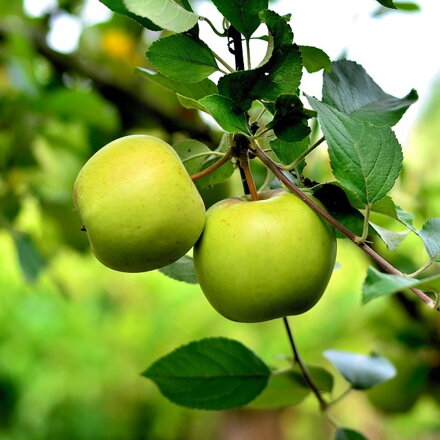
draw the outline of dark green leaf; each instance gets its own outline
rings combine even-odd
[[[105,5],[114,12],[124,15],[134,20],[144,27],[151,30],[156,31],[160,31],[162,28],[154,23],[150,20],[148,18],[142,17],[131,12],[127,8],[124,4],[123,0],[98,0]]]
[[[267,9],[268,5],[268,0],[212,0],[213,3],[222,14],[235,28],[247,38],[250,37],[260,24],[260,20],[258,14],[260,10]]]
[[[179,156],[183,163],[189,175],[195,174],[201,170],[203,164],[210,156],[204,154],[212,151],[203,143],[193,139],[187,139],[179,142],[173,145],[173,147]]]
[[[384,6],[392,9],[396,9],[396,7],[393,2],[393,0],[377,0],[378,2],[379,3]]]
[[[344,114],[349,115],[356,119],[369,122],[378,126],[394,126],[401,118],[410,105],[414,103],[418,98],[417,92],[413,89],[406,97],[400,99],[385,93],[373,80],[367,73],[362,66],[352,61],[345,60],[341,60],[332,63],[332,69],[330,73],[324,73],[323,94],[323,102],[335,108]]]
[[[268,45],[265,57],[263,59],[260,63],[259,67],[265,65],[270,59],[274,51],[280,50],[283,46],[290,46],[293,42],[293,33],[285,18],[268,9],[260,12],[259,17],[260,15],[261,22],[266,24],[269,32],[268,41]]]
[[[217,88],[214,82],[207,78],[206,78],[201,81],[192,83],[176,81],[159,74],[154,74],[146,69],[138,68],[147,78],[153,82],[173,91],[180,95],[197,101],[205,96],[214,94],[217,92]]]
[[[207,96],[198,101],[205,107],[217,122],[226,132],[233,133],[240,133],[250,135],[246,117],[244,112],[236,109],[235,105],[230,98],[216,94],[214,95]]]
[[[335,435],[335,440],[368,440],[365,436],[358,432],[351,429],[345,428],[338,428]]]
[[[267,128],[273,129],[276,136],[280,139],[287,142],[297,142],[307,137],[311,131],[307,122],[309,118],[316,116],[315,112],[305,109],[304,108],[302,103],[298,96],[289,94],[283,94],[276,99],[275,106],[275,112],[273,120],[267,124]]]
[[[302,67],[301,56],[297,45],[291,46],[286,46],[273,53],[271,59],[265,65],[253,70],[236,72],[223,76],[219,81],[218,85],[219,93],[232,99],[236,106],[245,111],[249,109],[253,100],[257,99],[274,102],[280,94],[296,94],[298,88],[300,84],[302,72]]]
[[[390,379],[395,376],[396,370],[390,361],[383,357],[376,354],[372,354],[368,356],[360,354],[334,350],[328,350],[324,352],[324,356],[331,362],[347,381],[351,384],[354,389],[365,389],[370,388],[378,384]]]
[[[299,45],[304,66],[309,73],[316,72],[323,69],[327,72],[331,72],[332,68],[331,60],[327,54],[321,49],[315,47],[309,46],[300,46]]]
[[[321,201],[332,216],[348,229],[358,236],[362,235],[364,220],[363,215],[356,209],[352,205],[345,191],[336,183],[328,183],[315,187],[313,190],[313,195]],[[346,238],[346,236],[339,231],[335,230],[337,238]]]
[[[198,21],[198,16],[193,13],[188,11],[176,3],[172,0],[163,0],[159,1],[155,0],[124,0],[125,5],[128,10],[137,15],[148,19],[157,25],[165,29],[178,33],[187,31],[195,26]]]
[[[255,354],[239,342],[224,338],[208,338],[188,344],[177,349],[157,361],[142,374],[154,381],[159,388],[162,394],[174,403],[191,408],[215,410],[221,410],[239,407],[248,403],[261,393],[266,386],[270,375],[270,370]]]
[[[182,82],[196,83],[204,79],[217,70],[217,65],[213,53],[205,43],[200,40],[188,35],[176,34],[158,40],[151,45],[147,53],[147,57],[160,73],[172,79]]]
[[[423,241],[426,249],[431,260],[436,260],[440,255],[440,217],[429,219],[426,223],[425,223],[420,231],[418,231],[418,234]]]
[[[184,256],[178,260],[170,265],[160,268],[159,271],[171,278],[176,280],[181,281],[192,284],[197,284],[198,281],[194,266],[193,259],[188,256]]]
[[[398,232],[389,230],[382,227],[371,222],[370,221],[370,226],[373,227],[388,248],[392,251],[396,250],[400,245],[403,240],[405,239],[409,232],[410,231],[400,231]]]
[[[35,282],[46,264],[45,260],[35,245],[31,237],[27,234],[15,232],[12,235],[17,252],[20,265],[26,281],[31,282]]]
[[[271,140],[269,143],[270,147],[275,153],[281,162],[287,165],[291,163],[301,154],[306,151],[309,146],[310,141],[308,137],[298,142],[286,142],[282,140],[278,139]]]
[[[383,198],[392,187],[400,172],[402,160],[402,150],[391,128],[387,127],[377,127],[367,122],[356,120],[313,98],[309,97],[311,107],[318,111],[318,118],[329,148],[329,152],[332,169],[335,176],[343,186],[353,193],[362,203],[371,204]]]
[[[404,276],[387,274],[380,272],[374,268],[369,267],[363,287],[362,296],[362,303],[364,304],[374,299],[384,296],[393,294],[407,288],[418,288],[422,290],[440,292],[440,275],[436,275],[422,279],[410,278]]]

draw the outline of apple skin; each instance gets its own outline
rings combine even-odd
[[[297,196],[283,190],[260,192],[258,201],[250,201],[245,197],[230,198],[217,203],[208,210],[204,232],[194,247],[194,262],[200,285],[210,303],[221,314],[232,321],[247,322],[259,322],[290,315],[301,314],[315,305],[325,290],[334,267],[336,252],[336,242],[333,229]]]
[[[120,138],[108,144],[91,157],[81,170],[74,184],[73,199],[87,233],[93,251],[98,260],[110,268],[124,272],[140,272],[152,270],[170,264],[184,255],[194,244],[202,232],[205,222],[205,210],[203,201],[176,152],[165,142],[155,137],[144,135],[135,135]]]

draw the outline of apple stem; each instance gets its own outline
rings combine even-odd
[[[271,158],[264,153],[254,140],[252,150],[257,157],[273,172],[278,179],[282,183],[329,223],[353,242],[383,269],[389,274],[400,275],[405,275],[397,269],[377,253],[365,242],[358,242],[358,236],[352,232],[340,223],[326,211],[315,203],[296,185],[290,180]],[[421,290],[413,288],[409,289],[413,293],[429,307],[434,310],[439,311],[440,309],[438,304]]]
[[[291,348],[294,356],[294,360],[298,365],[304,378],[308,385],[310,389],[316,397],[319,403],[321,411],[324,412],[328,409],[328,404],[319,391],[313,381],[308,371],[306,366],[303,362],[301,358],[295,342],[294,340],[293,333],[289,324],[287,317],[282,317],[283,321],[288,337]]]
[[[202,178],[211,173],[220,167],[228,161],[229,161],[232,156],[232,151],[228,150],[223,157],[213,164],[205,169],[191,176],[192,181],[195,181]]]
[[[243,170],[245,178],[251,197],[254,202],[259,200],[257,189],[252,174],[249,164],[248,152],[246,149],[241,155],[238,163],[240,168]]]

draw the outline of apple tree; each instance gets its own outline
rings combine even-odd
[[[297,45],[289,16],[282,16],[270,8],[267,0],[211,0],[223,17],[223,29],[217,29],[208,18],[197,15],[188,1],[100,0],[114,12],[128,16],[159,36],[145,53],[153,70],[141,69],[146,80],[173,91],[183,107],[206,113],[223,129],[223,137],[217,147],[211,148],[199,139],[186,139],[155,153],[154,149],[159,140],[123,138],[108,145],[89,161],[76,181],[75,200],[96,256],[108,266],[129,272],[157,268],[174,279],[199,284],[213,307],[231,320],[254,323],[281,317],[292,351],[290,368],[272,371],[259,357],[238,341],[219,337],[203,339],[184,345],[153,363],[142,375],[154,381],[164,396],[181,406],[209,410],[220,410],[252,405],[259,407],[275,407],[287,389],[294,394],[304,387],[315,396],[324,417],[335,427],[335,439],[363,439],[364,435],[340,425],[331,415],[332,406],[352,390],[369,390],[373,403],[379,393],[390,395],[398,380],[411,380],[412,369],[405,378],[405,368],[378,354],[362,354],[328,349],[323,354],[348,383],[346,393],[329,399],[332,377],[327,370],[306,365],[299,352],[287,316],[307,312],[323,295],[335,263],[336,238],[349,240],[370,258],[361,297],[364,304],[382,297],[400,294],[412,295],[434,314],[439,310],[440,275],[418,276],[440,259],[440,218],[427,219],[421,230],[413,226],[414,215],[394,203],[389,194],[402,170],[403,151],[392,129],[418,97],[414,89],[401,99],[386,93],[356,61],[343,59],[332,62],[321,48]],[[191,208],[196,195],[194,184],[185,197],[176,189],[192,180],[200,191],[229,180],[238,168],[246,196],[222,200],[207,211],[205,225],[199,226],[200,211]],[[428,256],[425,265],[409,274],[380,255],[372,244],[380,240],[393,252],[409,233],[418,237]],[[330,182],[312,181],[304,175],[309,154],[326,143],[334,180]],[[199,21],[205,21],[235,57],[235,67],[223,59],[199,35]],[[321,100],[300,89],[303,70],[324,75]],[[267,41],[267,52],[257,65],[249,43],[253,38]],[[399,223],[406,230],[397,232],[386,226],[387,222]],[[385,8],[397,8],[398,2],[377,0]],[[184,163],[185,176],[171,166],[177,161]],[[171,252],[163,243],[167,240],[176,241]],[[167,221],[170,211],[173,218],[181,214],[181,222]],[[183,255],[194,244],[194,257]],[[157,262],[142,266],[143,261],[156,258]],[[169,185],[164,193],[156,190],[162,185]],[[190,224],[197,232],[182,230]],[[161,172],[157,158],[167,167]],[[120,172],[126,163],[129,173]],[[386,218],[385,225],[375,219]],[[258,172],[264,176],[256,183]]]

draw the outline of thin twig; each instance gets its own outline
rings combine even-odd
[[[369,227],[369,223],[371,212],[371,204],[367,204],[365,213],[364,218],[363,227],[363,231],[361,236],[356,238],[356,243],[360,243],[365,242],[368,237]]]
[[[251,70],[251,55],[250,46],[250,42],[249,38],[246,38],[246,43],[247,61],[247,66],[248,70]]]
[[[294,359],[298,365],[306,382],[313,393],[316,397],[320,405],[321,411],[325,412],[328,406],[328,404],[322,396],[313,381],[308,371],[306,366],[303,362],[301,358],[298,350],[295,343],[294,339],[293,334],[288,321],[286,317],[282,317],[283,321],[288,337],[289,341],[294,357]]]
[[[246,150],[241,156],[239,162],[239,167],[242,168],[244,173],[249,190],[251,197],[253,201],[257,201],[259,200],[257,191],[254,179],[253,178],[252,173],[249,166],[248,152]]]
[[[199,157],[208,156],[217,156],[221,157],[225,156],[226,153],[219,152],[215,151],[205,151],[186,158],[182,160],[182,163],[192,160]]]
[[[224,60],[217,54],[214,51],[213,53],[214,57],[230,72],[235,72],[235,70]],[[227,72],[225,72],[220,69],[219,70],[227,74]]]
[[[228,150],[222,158],[205,169],[191,176],[192,181],[195,181],[206,176],[207,175],[211,173],[220,167],[227,162],[231,158],[232,154],[230,150]]]
[[[406,277],[413,278],[415,277],[431,266],[433,264],[433,260],[429,260],[422,266],[417,270],[414,272],[409,274],[405,274]]]
[[[205,21],[211,28],[215,34],[221,37],[225,37],[226,36],[226,32],[221,33],[221,32],[216,29],[214,25],[208,18],[201,16],[199,17],[201,21]]]
[[[340,223],[324,209],[319,206],[305,194],[293,183],[285,176],[283,172],[272,159],[268,156],[254,143],[254,153],[275,175],[282,183],[304,201],[309,206],[329,223],[357,245],[361,249],[366,253],[383,269],[388,273],[402,276],[403,274],[377,253],[369,246],[364,242],[360,243],[356,243],[357,234],[355,234]],[[438,311],[439,307],[434,300],[433,300],[421,290],[413,288],[410,288],[411,291],[430,308]]]
[[[318,147],[325,139],[325,137],[321,137],[320,139],[302,153],[290,164],[286,165],[282,165],[280,168],[284,169],[289,171],[297,167],[305,157]]]

